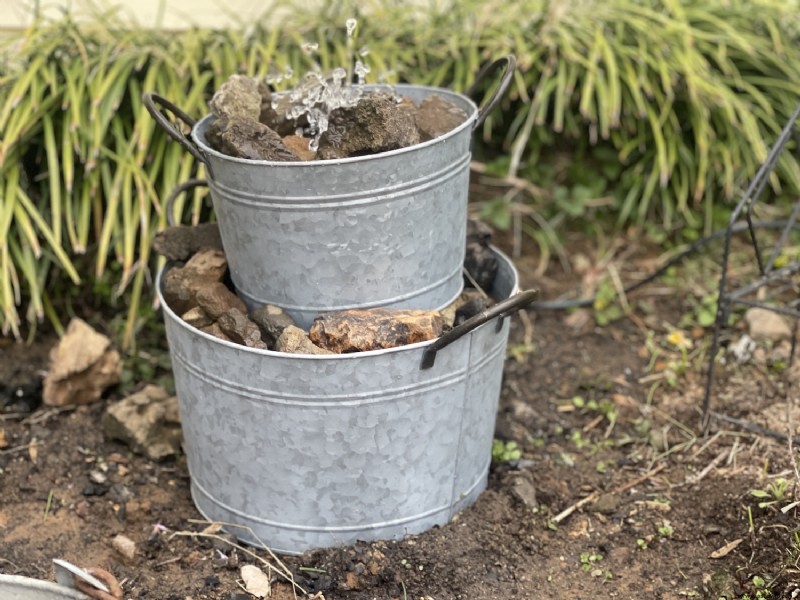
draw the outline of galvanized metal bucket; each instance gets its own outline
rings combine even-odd
[[[90,573],[62,559],[53,559],[56,578],[56,583],[21,576],[0,574],[0,600],[80,600],[105,599],[112,600],[121,596],[121,589],[116,589],[116,594],[103,582],[99,580]],[[79,580],[92,592],[91,596],[81,592],[75,586]],[[108,577],[113,578],[109,573],[105,572]]]
[[[531,302],[536,292],[518,292],[518,274],[509,259],[497,251],[500,265],[492,293],[503,301],[435,340],[391,349],[339,355],[300,355],[257,350],[216,339],[184,323],[161,299],[179,403],[193,499],[200,512],[210,520],[234,523],[250,530],[233,530],[242,540],[287,553],[300,553],[313,548],[350,544],[355,541],[398,538],[446,523],[459,511],[474,501],[486,485],[509,326],[508,315]]]
[[[510,84],[516,60],[510,55],[492,63],[478,74],[478,80],[503,65],[506,69],[495,94],[480,111],[469,97],[443,89],[409,85],[396,85],[396,93],[418,102],[435,93],[464,110],[469,117],[459,127],[438,138],[403,149],[367,156],[334,160],[283,162],[238,159],[218,152],[209,146],[204,135],[214,116],[209,115],[197,122],[156,94],[144,94],[145,105],[160,125],[206,166],[213,203],[232,277],[240,296],[251,308],[264,304],[276,304],[288,312],[301,327],[308,327],[320,312],[353,308],[388,307],[440,309],[451,303],[462,291],[472,131],[478,127]],[[161,110],[167,109],[191,127],[191,140],[177,130]]]

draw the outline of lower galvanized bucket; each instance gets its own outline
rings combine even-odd
[[[233,531],[248,543],[262,543],[279,552],[298,553],[315,548],[349,544],[355,541],[399,538],[449,521],[457,512],[474,501],[486,486],[509,324],[503,316],[476,327],[437,352],[443,339],[391,349],[333,356],[289,354],[253,349],[220,340],[187,325],[162,301],[174,373],[194,501],[205,518],[247,526],[251,531]],[[532,292],[517,294],[518,274],[509,259],[498,253],[500,267],[492,290],[494,297],[514,300]]]

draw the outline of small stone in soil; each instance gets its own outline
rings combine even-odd
[[[279,352],[302,354],[312,354],[316,355],[333,354],[328,350],[321,348],[313,343],[309,338],[307,333],[302,329],[293,325],[290,325],[284,329],[278,338],[275,345],[275,350]]]
[[[285,146],[279,134],[267,126],[255,121],[240,119],[228,119],[223,117],[215,120],[207,130],[206,137],[211,147],[220,152],[233,157],[254,160],[283,161],[297,161],[298,157]]]
[[[123,557],[129,561],[131,561],[135,558],[136,552],[136,545],[134,541],[124,535],[118,534],[113,538],[111,543],[113,548]]]
[[[419,143],[420,139],[416,126],[415,117],[416,108],[413,103],[397,102],[393,95],[383,93],[371,93],[363,96],[355,107],[336,109],[330,113],[328,130],[321,135],[317,155],[318,159],[335,159],[372,154],[406,147]]]
[[[270,347],[274,347],[279,337],[287,327],[296,325],[292,318],[279,307],[272,305],[263,305],[250,312],[249,316],[251,320],[257,324],[261,331],[262,338]]]
[[[257,122],[262,112],[262,92],[256,79],[242,75],[234,74],[224,83],[220,87],[213,96],[209,103],[210,111],[218,117],[249,119]]]
[[[358,309],[328,313],[316,318],[309,332],[309,337],[316,345],[337,353],[346,353],[390,348],[430,340],[441,335],[445,321],[438,311],[377,308],[365,310]]]
[[[100,399],[104,390],[120,381],[121,371],[121,361],[119,353],[111,347],[111,343],[108,337],[97,332],[81,319],[73,318],[60,342],[50,351],[50,366],[44,380],[43,395],[44,403],[50,406],[73,406],[91,403]]]
[[[203,248],[223,249],[218,223],[206,223],[195,226],[179,225],[170,227],[157,233],[153,240],[153,249],[160,255],[170,260],[183,261],[187,260],[193,255]]]
[[[249,347],[259,349],[266,349],[267,345],[261,338],[261,332],[258,326],[248,318],[246,314],[238,309],[234,308],[223,314],[218,318],[217,323],[224,334],[228,336],[234,342]]]
[[[433,94],[424,98],[416,112],[416,124],[419,131],[421,142],[437,138],[451,131],[466,121],[468,117],[466,112],[451,102],[447,101],[438,94]]]
[[[102,424],[105,436],[109,439],[119,440],[129,445],[134,452],[145,455],[152,460],[160,460],[176,454],[180,450],[181,434],[178,418],[177,397],[169,396],[163,388],[149,384],[144,389],[108,406],[102,420]]]

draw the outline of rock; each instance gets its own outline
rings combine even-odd
[[[437,94],[432,94],[423,100],[416,111],[415,120],[421,141],[425,141],[437,138],[453,130],[467,120],[468,114],[462,109]]]
[[[230,342],[232,341],[221,329],[219,325],[215,322],[210,325],[199,330],[219,339]]]
[[[204,248],[210,248],[222,251],[223,249],[218,223],[208,223],[194,226],[179,225],[170,227],[156,234],[153,241],[153,249],[160,255],[170,260],[185,261],[200,250]]]
[[[792,336],[792,330],[786,320],[781,315],[763,308],[754,307],[747,310],[745,314],[745,319],[748,325],[750,337],[756,340],[766,340],[775,342],[783,340],[790,340]]]
[[[730,351],[738,364],[743,364],[749,362],[753,355],[753,353],[757,346],[756,342],[747,334],[743,334],[739,340],[734,345],[730,347]]]
[[[247,316],[243,311],[233,308],[220,316],[217,321],[217,324],[224,334],[228,336],[232,341],[252,348],[263,349],[267,349],[267,345],[261,338],[261,332],[258,326],[252,321]]]
[[[516,477],[512,480],[511,491],[514,496],[528,508],[536,508],[538,505],[538,501],[536,495],[536,489],[530,477],[527,473]]]
[[[136,554],[136,545],[134,541],[127,537],[121,534],[118,534],[112,539],[111,544],[113,548],[117,552],[128,561],[133,561]]]
[[[59,344],[52,349],[50,355],[50,367],[44,380],[43,397],[44,403],[51,406],[72,406],[92,403],[100,399],[104,390],[120,381],[121,371],[121,362],[119,353],[112,348],[109,338],[97,332],[81,319],[73,318]]]
[[[212,113],[219,117],[251,120],[257,122],[260,117],[262,109],[262,92],[256,79],[242,75],[234,74],[224,83],[220,87],[213,96],[209,104]]]
[[[164,275],[163,294],[167,304],[177,314],[184,314],[197,305],[196,296],[199,290],[213,283],[222,281],[227,271],[227,261],[224,254],[221,250],[208,248],[200,251],[193,255],[183,267],[171,269]]]
[[[618,495],[610,493],[606,493],[599,496],[599,497],[594,503],[590,505],[591,511],[598,512],[605,514],[612,514],[619,508],[620,502]]]
[[[309,139],[301,136],[293,135],[289,135],[282,138],[283,143],[291,152],[297,156],[299,160],[310,161],[315,159],[317,153],[309,148]]]
[[[444,325],[444,320],[438,311],[377,308],[367,310],[357,309],[328,313],[316,318],[310,329],[309,336],[314,344],[337,353],[355,352],[390,348],[433,339],[441,335]]]
[[[398,103],[392,95],[384,93],[370,93],[364,95],[355,107],[336,109],[330,113],[328,129],[321,136],[317,155],[318,159],[334,159],[378,153],[410,146],[419,143],[420,139],[416,126],[415,117],[416,108],[410,103]]]
[[[497,258],[489,246],[493,232],[490,227],[481,221],[469,220],[467,230],[466,252],[465,256],[464,267],[477,286],[487,292],[491,292],[498,267]]]
[[[153,385],[148,385],[144,389],[110,405],[102,417],[103,432],[107,438],[121,441],[129,445],[132,451],[144,455],[152,460],[160,460],[177,454],[180,450],[181,436],[178,409],[178,402],[176,396],[169,396],[164,389]]]
[[[201,307],[197,306],[184,313],[181,317],[181,319],[190,325],[198,329],[211,325],[213,321],[205,312]]]
[[[248,313],[250,319],[257,324],[260,329],[262,338],[270,347],[274,347],[279,337],[287,327],[296,325],[292,318],[288,315],[279,307],[272,305],[264,305]]]
[[[307,116],[303,115],[297,120],[288,119],[282,114],[272,106],[274,100],[279,101],[279,97],[273,95],[267,86],[263,84],[259,84],[259,91],[261,95],[261,110],[259,118],[259,122],[267,126],[275,131],[282,137],[294,134],[298,127],[304,127],[308,125]]]
[[[298,157],[285,146],[279,134],[267,126],[255,120],[249,120],[222,117],[215,120],[207,130],[207,140],[214,149],[229,156],[246,159],[255,160],[284,161],[298,161]]]
[[[298,327],[291,325],[284,329],[276,341],[275,346],[276,351],[281,352],[299,354],[311,354],[320,355],[333,353],[328,350],[316,346],[309,338],[306,332]]]
[[[487,307],[488,303],[480,291],[474,288],[466,288],[454,302],[441,311],[446,327],[451,327],[476,314]]]
[[[196,295],[196,300],[197,304],[211,320],[216,320],[229,311],[235,309],[243,313],[247,312],[246,306],[242,300],[224,284],[220,282],[212,282],[199,289]]]

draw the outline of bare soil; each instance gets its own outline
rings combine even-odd
[[[654,598],[795,598],[800,592],[797,510],[779,511],[792,500],[792,484],[778,503],[762,508],[751,490],[766,490],[780,477],[795,481],[787,443],[715,419],[703,436],[699,415],[709,331],[685,327],[693,347],[684,359],[665,339],[691,307],[702,280],[676,289],[657,282],[630,299],[634,314],[598,328],[586,312],[531,311],[527,323],[515,317],[496,429],[497,439],[517,442],[522,458],[493,465],[487,491],[449,525],[407,539],[317,551],[298,557],[282,557],[296,584],[318,599],[361,599]],[[245,599],[239,569],[246,563],[276,562],[263,549],[252,555],[236,549],[201,522],[189,494],[189,477],[184,458],[157,464],[131,454],[124,445],[104,440],[100,424],[104,403],[71,410],[39,408],[29,415],[20,406],[0,419],[0,572],[52,580],[52,558],[63,558],[80,565],[106,567],[122,584],[126,598],[169,599]],[[776,370],[755,364],[721,367],[713,410],[787,432],[786,403],[793,369]],[[554,261],[544,274],[536,275],[538,260],[531,247],[517,261],[525,286],[541,288],[543,298],[555,298],[592,281],[591,267],[567,273]],[[18,369],[44,368],[48,342],[25,349],[7,344],[0,348],[0,381],[7,381]],[[653,265],[653,252],[638,251],[619,264],[624,277],[631,278]],[[136,556],[130,561],[114,550],[110,541],[120,533],[136,542]],[[293,598],[292,586],[273,571],[272,598]]]

